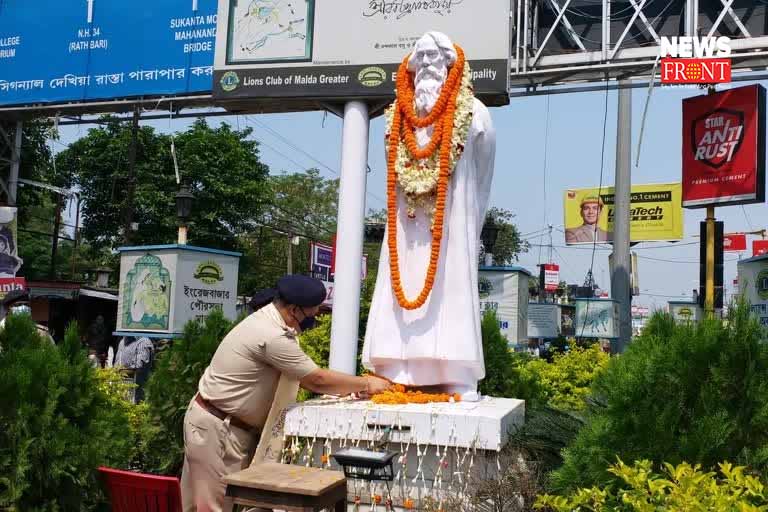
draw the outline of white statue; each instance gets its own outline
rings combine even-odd
[[[401,384],[436,388],[430,390],[461,394],[463,400],[478,400],[477,383],[485,376],[480,325],[478,270],[479,238],[487,207],[495,157],[495,134],[490,114],[485,106],[473,96],[469,67],[460,48],[442,33],[429,32],[420,39],[398,73],[397,100],[387,112],[388,199],[389,205],[388,222],[365,339],[363,362],[368,369]]]

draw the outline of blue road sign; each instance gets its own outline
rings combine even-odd
[[[13,105],[73,102],[162,95],[180,95],[211,92],[216,26],[217,0],[0,0],[0,105]]]

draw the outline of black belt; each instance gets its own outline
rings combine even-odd
[[[238,428],[249,431],[253,431],[254,427],[236,417],[226,413],[217,408],[204,398],[198,393],[195,397],[196,404],[198,404],[208,412],[224,422],[228,416],[230,420],[230,424]]]

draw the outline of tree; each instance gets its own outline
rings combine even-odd
[[[768,466],[768,348],[763,342],[764,331],[744,303],[730,309],[727,320],[707,319],[693,325],[678,325],[670,315],[656,314],[641,334],[621,356],[613,359],[592,385],[593,400],[588,410],[587,423],[564,453],[564,465],[554,473],[552,482],[556,491],[595,485],[603,487],[616,479],[605,468],[618,457],[627,461],[648,459],[657,464],[664,462],[701,464],[707,471],[723,460],[744,462],[756,470],[764,471]]]
[[[131,128],[107,118],[104,125],[89,131],[88,135],[74,143],[58,156],[57,167],[69,173],[69,183],[80,186],[83,202],[83,238],[97,248],[113,248],[125,241],[121,235],[124,208],[132,208],[134,222],[138,223],[138,229],[130,234],[131,243],[139,245],[175,242],[177,229],[175,195],[178,189],[175,177],[171,142],[175,147],[181,179],[189,185],[194,195],[189,237],[190,244],[234,250],[238,247],[237,235],[251,231],[268,197],[265,185],[269,169],[259,161],[258,142],[248,139],[251,129],[233,130],[227,123],[213,129],[203,120],[197,120],[190,129],[174,136],[158,134],[149,126],[141,127],[138,134],[134,199],[129,205],[126,192],[133,178],[129,175],[128,154],[131,141]]]
[[[493,250],[493,259],[495,264],[500,265],[508,265],[517,260],[520,254],[529,251],[529,243],[521,239],[519,231],[516,226],[512,221],[515,216],[511,211],[502,208],[492,207],[487,211],[485,222],[493,221],[499,228],[498,235]],[[481,252],[479,261],[481,265],[484,261],[485,253],[484,247]]]
[[[337,203],[339,179],[329,179],[322,176],[316,168],[301,172],[270,176],[267,181],[268,198],[257,228],[251,233],[243,237],[242,242],[246,252],[240,266],[249,271],[247,276],[243,276],[242,285],[247,292],[273,286],[279,277],[287,273],[289,248],[292,239],[298,236],[298,244],[290,247],[293,273],[310,273],[310,241],[330,243],[336,230]]]

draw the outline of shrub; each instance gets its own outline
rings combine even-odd
[[[317,322],[314,328],[303,333],[299,337],[300,345],[302,349],[318,366],[327,367],[329,362],[330,350],[331,328],[331,315],[322,315],[317,317]]]
[[[601,350],[599,345],[595,344],[588,348],[574,346],[567,352],[554,354],[552,364],[542,359],[534,359],[526,364],[525,370],[533,374],[534,378],[540,387],[544,398],[551,406],[559,409],[577,411],[585,408],[585,400],[589,393],[591,384],[598,374],[604,370],[608,364],[610,356]]]
[[[719,475],[713,472],[702,472],[700,465],[691,466],[688,462],[675,466],[664,463],[664,475],[653,473],[651,461],[643,460],[629,466],[620,461],[607,469],[621,481],[615,486],[603,489],[596,487],[578,489],[566,497],[546,495],[538,497],[535,508],[553,510],[559,512],[569,512],[577,510],[612,511],[664,511],[677,512],[700,511],[768,511],[768,501],[766,497],[764,484],[758,479],[745,473],[745,467],[735,467],[728,463],[719,464]]]
[[[138,470],[144,470],[143,457],[146,452],[146,440],[144,436],[149,428],[149,406],[147,402],[136,404],[131,400],[132,392],[136,385],[125,381],[120,370],[116,368],[101,368],[96,370],[96,376],[100,393],[105,397],[108,408],[118,411],[125,416],[127,423],[118,435],[124,436],[130,450],[124,464],[119,469]]]
[[[593,384],[594,403],[589,412],[587,423],[565,453],[564,466],[553,474],[554,489],[562,490],[608,484],[614,478],[605,468],[618,457],[624,460],[650,460],[657,464],[666,461],[676,464],[686,461],[711,469],[718,461],[733,460],[763,469],[768,458],[768,347],[760,342],[762,328],[750,315],[748,305],[740,304],[731,308],[727,321],[709,319],[693,325],[677,325],[669,315],[658,314],[653,317],[641,336],[634,341],[623,355],[612,359],[608,367]]]
[[[151,425],[147,425],[143,434],[146,444],[142,466],[145,471],[163,474],[180,474],[183,463],[184,448],[183,439],[183,419],[190,401],[197,391],[199,379],[209,364],[222,339],[230,331],[234,324],[225,318],[220,311],[215,311],[206,318],[204,322],[188,322],[185,328],[183,335],[158,354],[154,370],[146,386],[147,398]]]
[[[525,365],[531,358],[526,354],[517,354],[510,351],[508,345],[508,341],[501,332],[495,312],[489,311],[483,315],[481,328],[486,377],[480,382],[479,389],[482,394],[498,397],[516,398],[528,401],[538,401],[541,395],[538,384],[533,376],[524,370]]]
[[[124,435],[127,419],[123,411],[109,407],[109,400],[100,392],[95,372],[82,350],[76,326],[70,325],[61,344],[57,347],[39,336],[32,320],[27,316],[13,316],[8,319],[0,335],[0,473],[0,509],[35,511],[42,510],[77,511],[90,509],[102,498],[96,472],[99,465],[122,466],[131,457],[131,446]]]

